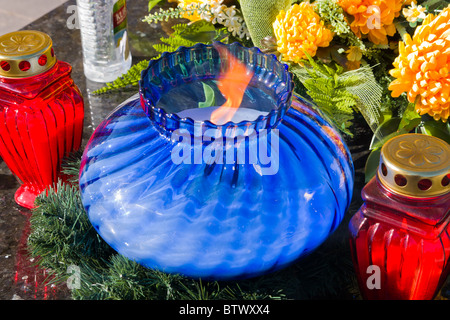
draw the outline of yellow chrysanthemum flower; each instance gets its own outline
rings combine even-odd
[[[447,121],[449,115],[450,97],[450,6],[436,16],[429,14],[424,20],[421,26],[417,27],[412,38],[406,33],[404,41],[399,43],[399,55],[395,60],[393,64],[395,68],[389,72],[396,79],[390,84],[389,88],[393,97],[397,97],[404,92],[407,92],[408,101],[415,104],[417,112],[422,115],[427,113],[437,120]]]
[[[404,0],[338,0],[339,5],[350,15],[354,18],[350,25],[353,32],[360,38],[363,34],[368,36],[368,39],[375,44],[388,44],[387,36],[392,36],[396,33],[396,29],[393,20],[400,15],[400,12],[404,3]]]
[[[286,11],[281,10],[273,24],[274,33],[277,40],[277,49],[283,56],[283,60],[288,61],[292,61],[297,63],[301,60],[306,58],[305,51],[311,56],[315,56],[318,47],[327,47],[333,38],[333,33],[324,26],[324,22],[320,19],[319,15],[314,12],[313,7],[309,2],[303,2],[300,4],[295,4]]]

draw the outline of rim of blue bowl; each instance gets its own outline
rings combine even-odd
[[[148,67],[141,72],[141,78],[139,82],[139,93],[141,101],[141,105],[148,117],[159,125],[170,131],[183,128],[189,129],[200,122],[206,129],[218,129],[222,128],[226,130],[237,128],[252,128],[256,130],[268,129],[276,127],[290,107],[294,86],[293,77],[286,64],[280,62],[274,54],[269,54],[263,53],[258,47],[245,47],[237,42],[230,44],[225,44],[218,41],[208,45],[199,43],[191,47],[179,47],[175,52],[164,52],[160,58],[150,61]],[[182,56],[183,60],[191,56],[193,52],[204,51],[214,49],[218,53],[214,46],[225,46],[236,57],[236,53],[240,51],[247,51],[252,53],[257,56],[263,56],[269,59],[268,65],[273,67],[270,69],[262,69],[266,72],[271,72],[277,75],[277,84],[275,89],[267,87],[274,92],[274,96],[278,97],[276,101],[276,107],[253,120],[244,120],[237,123],[230,121],[223,124],[215,124],[209,120],[197,121],[189,117],[179,117],[177,113],[169,113],[164,108],[156,106],[162,94],[167,92],[152,84],[149,78],[151,73],[158,76],[162,81],[166,80],[155,69],[162,64],[168,64],[171,57],[175,55]],[[194,74],[189,74],[192,81],[212,79],[217,79],[219,74],[202,75]],[[279,89],[279,92],[275,92],[279,86],[283,86]],[[199,78],[199,76],[205,76],[206,78]],[[260,66],[255,64],[253,68]],[[184,79],[180,76],[180,80]]]

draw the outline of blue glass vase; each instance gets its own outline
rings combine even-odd
[[[160,59],[152,61],[142,74],[139,93],[117,107],[96,129],[84,151],[79,179],[82,201],[91,222],[103,239],[119,253],[147,267],[191,277],[221,280],[252,277],[282,268],[318,247],[339,225],[351,201],[354,172],[351,156],[343,139],[314,106],[293,93],[292,77],[286,66],[278,61],[274,55],[266,55],[256,48],[245,48],[238,44],[216,45],[198,45],[163,54]],[[218,53],[217,46],[226,46],[229,54],[241,61],[253,75],[243,97],[241,109],[254,110],[243,114],[244,119],[217,124],[197,114],[201,102],[207,100],[205,86],[212,92],[217,106],[225,100],[217,90],[222,68],[228,57]]]

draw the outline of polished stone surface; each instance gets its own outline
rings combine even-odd
[[[3,34],[17,30],[25,26],[50,11],[66,2],[68,0],[22,0],[16,1],[0,0],[0,29]]]

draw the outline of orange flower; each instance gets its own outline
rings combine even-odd
[[[350,23],[351,30],[359,37],[363,36],[361,34],[367,35],[370,41],[375,44],[387,44],[388,42],[387,36],[392,36],[396,33],[396,29],[393,20],[400,15],[400,13],[404,0],[338,0],[339,5],[350,15],[355,19]]]
[[[346,65],[347,69],[352,70],[358,69],[360,67],[361,63],[362,56],[362,52],[359,47],[354,46],[350,46],[348,50],[344,52],[347,53],[347,60]]]
[[[390,84],[389,88],[393,97],[397,97],[404,92],[407,92],[408,101],[415,104],[417,112],[422,115],[427,113],[437,120],[447,121],[449,116],[450,96],[450,6],[436,16],[429,14],[424,20],[421,26],[417,27],[412,38],[406,33],[404,41],[399,43],[399,55],[395,60],[393,64],[395,68],[390,70],[390,74],[396,79]]]
[[[276,18],[276,21],[272,24],[277,41],[277,50],[283,54],[283,60],[288,61],[292,61],[297,63],[301,60],[306,58],[305,51],[311,56],[315,56],[318,47],[327,47],[333,38],[333,33],[324,26],[324,22],[320,19],[319,15],[314,12],[313,7],[309,2],[303,2],[300,4],[295,4],[289,8],[286,12],[282,9]]]

